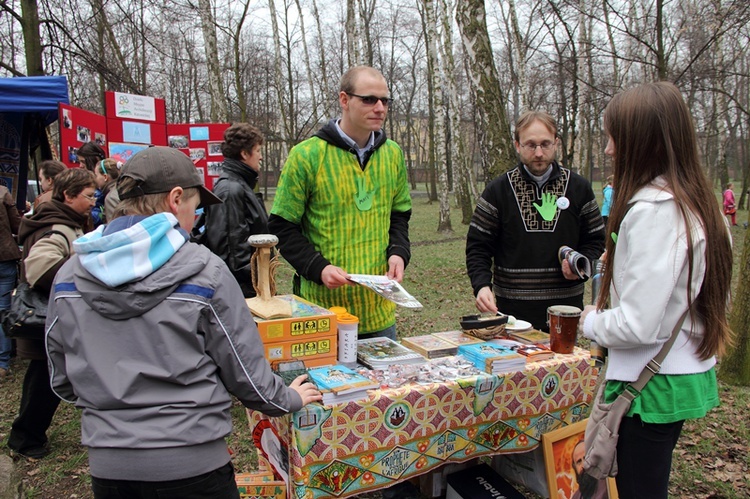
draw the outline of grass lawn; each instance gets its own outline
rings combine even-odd
[[[425,307],[417,312],[401,308],[397,309],[397,328],[402,337],[459,328],[459,316],[475,312],[474,301],[464,266],[464,241],[467,227],[460,224],[460,213],[452,210],[454,234],[437,234],[438,204],[428,204],[426,197],[415,197],[411,227],[412,257],[403,284]],[[750,496],[750,466],[748,416],[750,412],[750,389],[720,385],[722,405],[703,420],[687,422],[675,453],[670,490],[671,497],[710,498],[740,498]],[[79,443],[78,411],[62,403],[49,432],[53,450],[49,457],[34,463],[22,460],[17,463],[17,471],[23,479],[25,487],[24,497],[47,498],[91,498],[86,453]],[[254,448],[243,408],[238,403],[233,408],[235,430],[229,440],[236,469],[240,472],[254,469],[256,465]],[[4,393],[0,418],[0,438],[6,439],[13,418],[18,407],[24,368],[22,361],[15,361],[13,375],[2,382]],[[747,218],[747,211],[737,215],[740,225],[732,229],[736,253],[734,266],[742,250],[745,234],[742,224]],[[291,293],[291,269],[285,263],[277,275],[279,293]]]

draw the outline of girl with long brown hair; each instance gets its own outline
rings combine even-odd
[[[617,485],[620,498],[667,498],[672,454],[685,419],[702,417],[719,403],[715,371],[716,358],[730,341],[727,310],[732,268],[732,253],[729,233],[709,182],[700,164],[693,121],[679,89],[669,82],[645,84],[616,95],[605,109],[604,122],[609,139],[605,152],[613,158],[616,189],[608,226],[607,249],[608,260],[598,301],[599,307],[587,306],[581,318],[584,335],[610,350],[605,399],[611,403],[639,374],[669,338],[681,315],[689,310],[677,338],[659,370],[636,399],[621,424],[617,450]]]

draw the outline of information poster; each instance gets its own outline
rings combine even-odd
[[[62,103],[59,105],[60,127],[60,157],[63,163],[69,168],[81,166],[77,154],[78,150],[84,143],[93,141],[107,151],[109,138],[107,132],[107,124],[104,116]]]
[[[210,124],[167,124],[167,141],[169,146],[179,149],[189,156],[198,169],[204,176],[204,184],[211,190],[215,181],[221,173],[223,158],[221,147],[224,131],[231,125],[227,123]]]
[[[164,99],[125,93],[108,91],[105,95],[106,107],[108,138],[111,142],[133,144],[158,145],[167,146],[166,119],[166,107]]]

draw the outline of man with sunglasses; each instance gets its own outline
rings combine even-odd
[[[394,141],[387,139],[382,127],[392,101],[384,76],[373,67],[361,66],[348,70],[342,77],[338,98],[342,113],[340,118],[331,120],[311,138],[292,148],[281,174],[269,220],[269,229],[279,237],[279,248],[284,257],[296,269],[294,293],[323,307],[341,306],[359,318],[359,337],[386,336],[396,339],[395,320],[395,305],[363,287],[354,285],[348,279],[349,273],[384,275],[401,282],[410,257],[408,225],[411,214],[411,200],[402,150]]]
[[[558,253],[562,246],[573,248],[593,262],[604,251],[604,225],[590,182],[556,162],[557,128],[554,118],[545,112],[527,111],[518,120],[515,131],[515,147],[521,161],[515,168],[502,174],[488,184],[476,206],[467,236],[466,253],[467,270],[476,299],[476,306],[482,312],[502,312],[530,322],[535,328],[547,331],[547,307],[555,305],[569,305],[583,308],[584,281],[570,268],[567,261],[559,262]]]

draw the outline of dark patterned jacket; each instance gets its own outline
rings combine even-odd
[[[466,254],[467,270],[475,296],[483,286],[491,286],[500,304],[510,302],[525,303],[518,318],[531,321],[537,328],[546,321],[546,307],[555,304],[574,304],[581,307],[585,281],[569,281],[563,276],[558,256],[559,247],[566,245],[588,257],[592,261],[600,256],[604,249],[604,224],[590,184],[586,179],[554,162],[552,175],[540,190],[522,165],[501,175],[488,184],[479,201],[472,217],[467,237]],[[542,206],[542,198],[547,192],[557,197],[557,209],[551,220],[544,220],[536,206]],[[501,312],[517,315],[512,308]]]

